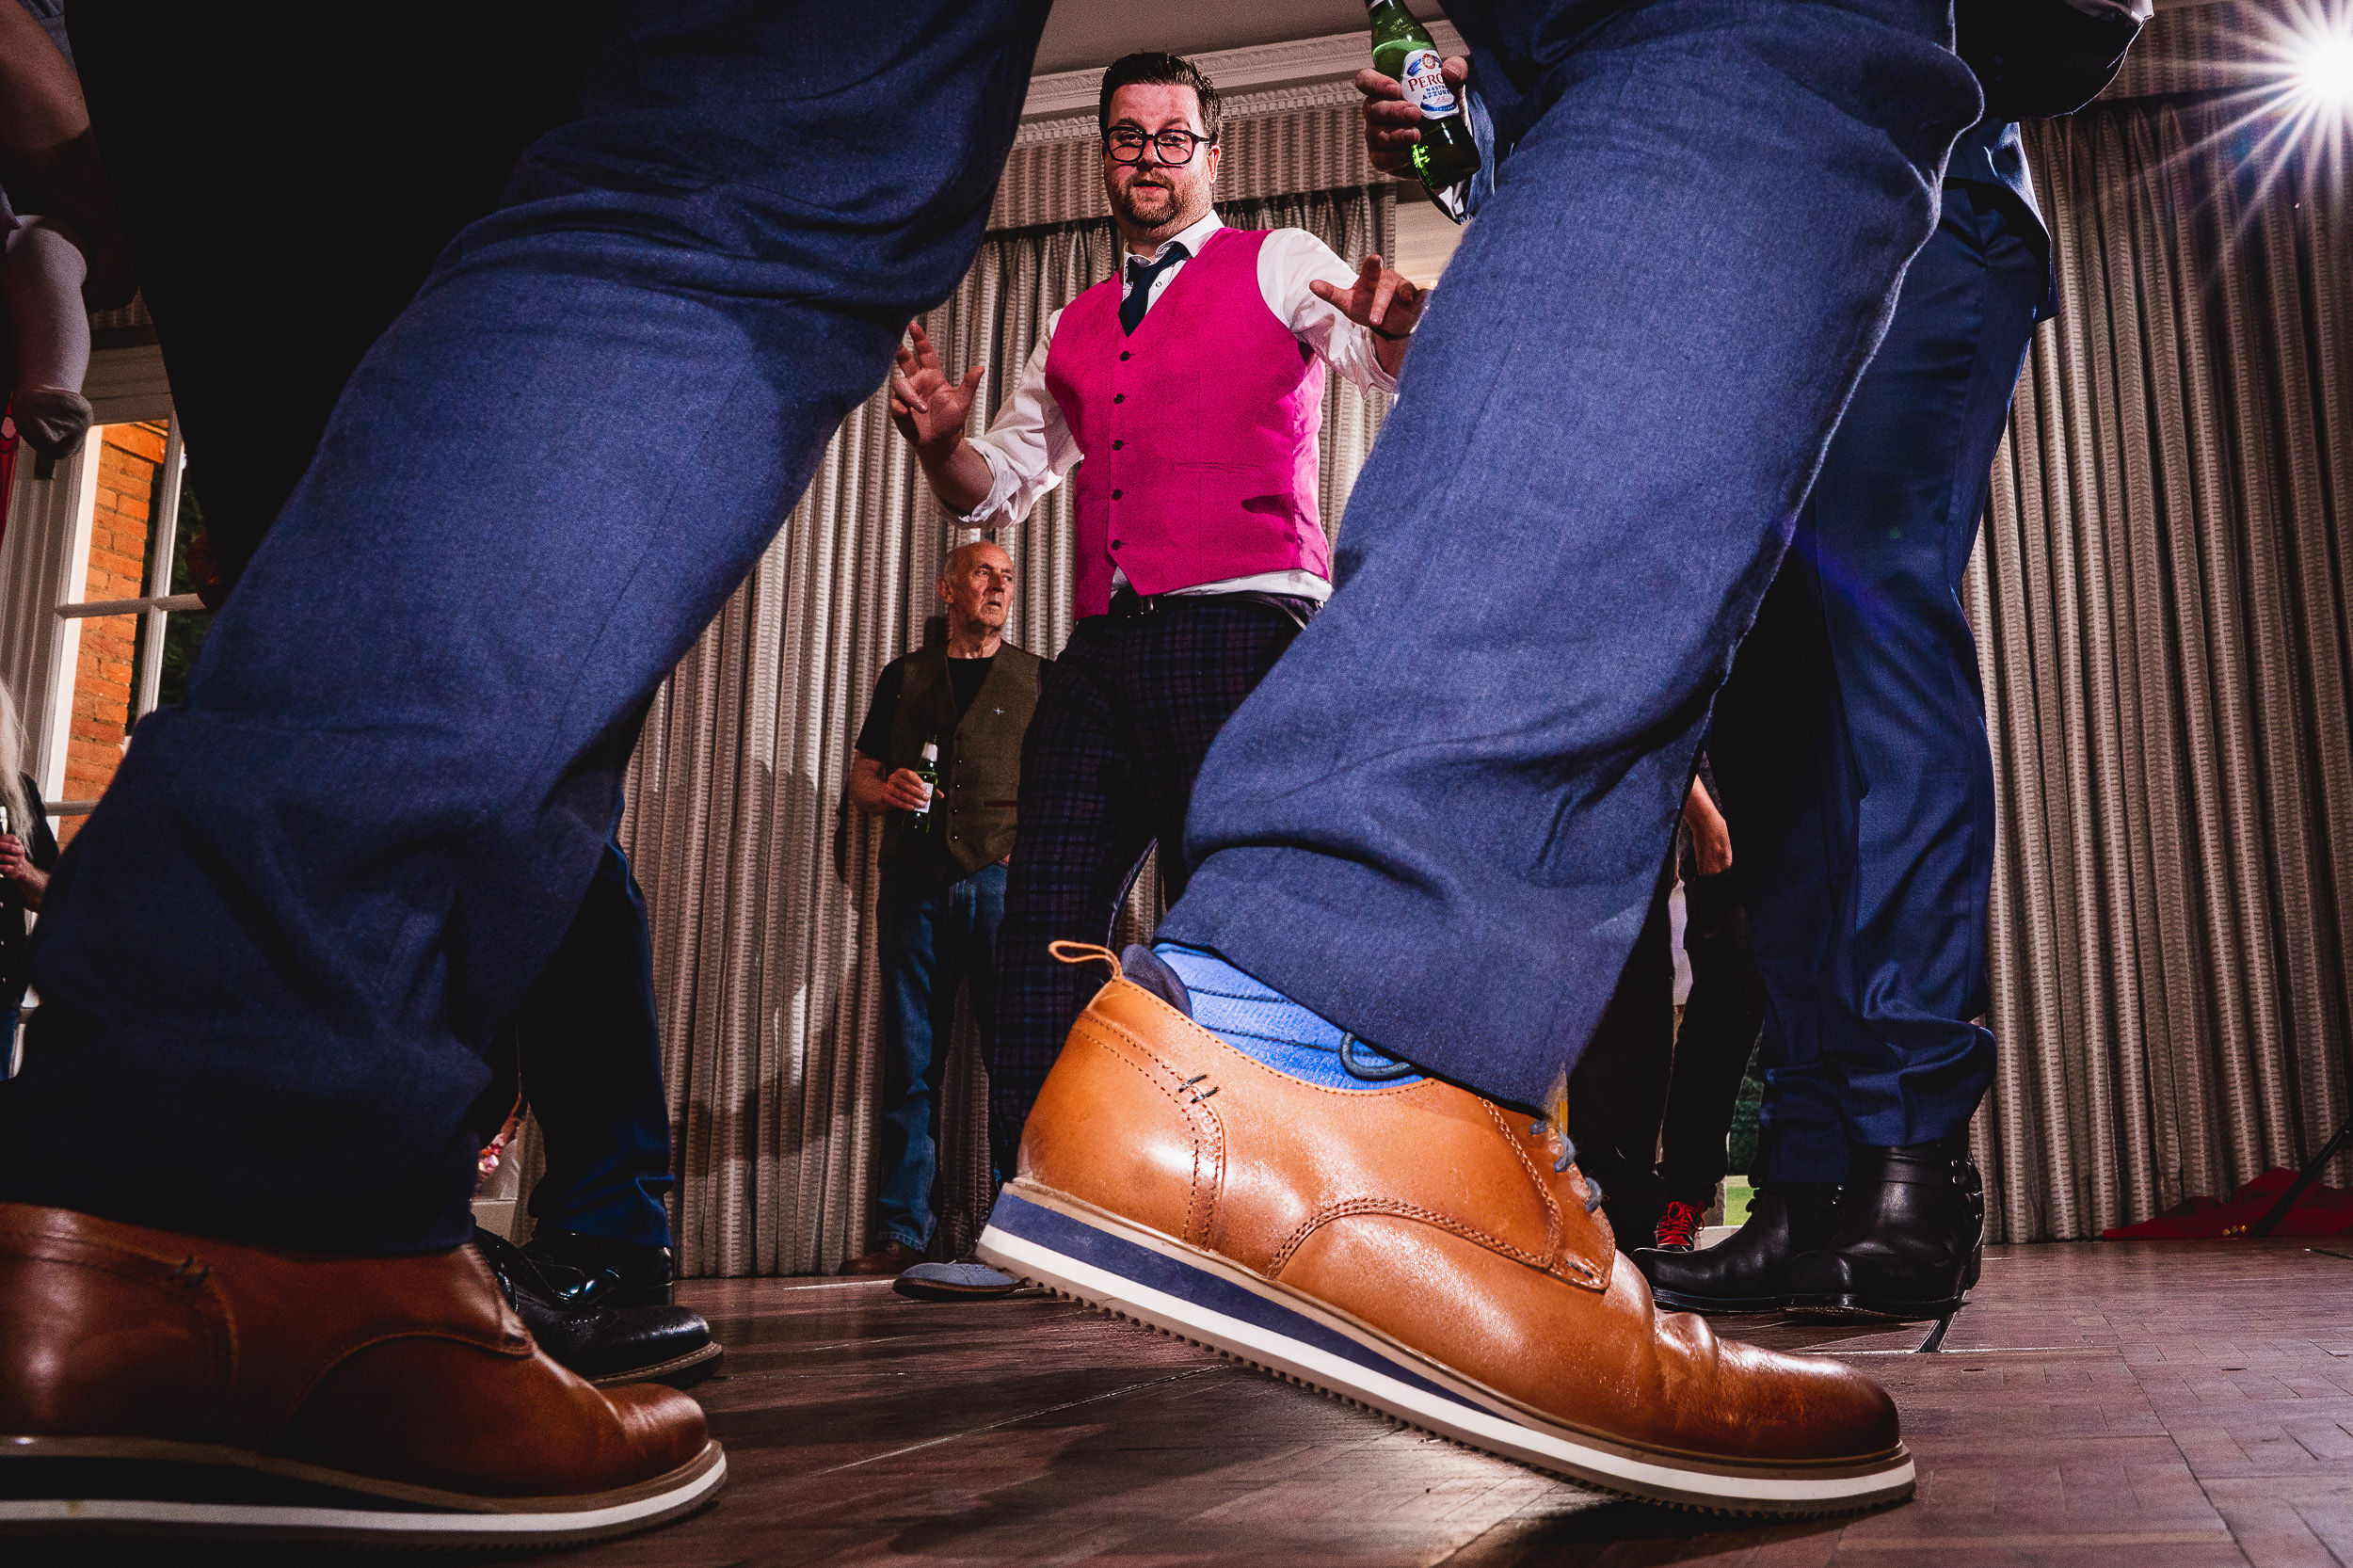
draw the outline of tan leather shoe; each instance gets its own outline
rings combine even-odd
[[[692,1399],[650,1384],[597,1390],[540,1353],[472,1248],[400,1258],[323,1256],[211,1241],[45,1208],[0,1203],[0,1534],[147,1533],[356,1541],[430,1546],[588,1542],[656,1525],[699,1507],[725,1480],[725,1459]]]
[[[1729,1512],[1783,1515],[1850,1512],[1908,1497],[1914,1475],[1892,1403],[1879,1386],[1844,1366],[1718,1340],[1700,1318],[1655,1312],[1647,1287],[1587,1204],[1588,1189],[1550,1128],[1437,1080],[1366,1090],[1324,1090],[1263,1066],[1117,973],[1080,1016],[1027,1122],[1016,1178],[1005,1187],[977,1250],[994,1267],[1489,1452],[1635,1497]]]

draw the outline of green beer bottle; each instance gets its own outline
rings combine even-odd
[[[1446,190],[1468,179],[1480,168],[1480,155],[1465,107],[1442,74],[1442,60],[1431,36],[1399,0],[1368,0],[1374,69],[1402,84],[1406,99],[1420,108],[1419,141],[1412,150],[1412,159],[1425,185],[1434,192]]]
[[[937,799],[939,776],[937,741],[926,741],[921,749],[920,761],[913,771],[925,785],[928,792],[925,806],[908,810],[908,831],[918,834],[930,835],[937,833],[937,820],[931,808]]]

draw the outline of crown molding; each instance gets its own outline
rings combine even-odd
[[[1360,30],[1321,37],[1199,54],[1191,57],[1217,86],[1228,116],[1341,101],[1353,95],[1345,83],[1369,58],[1368,33]],[[1092,134],[1103,67],[1032,76],[1024,108],[1022,140],[1057,139],[1059,136]],[[1440,19],[1426,24],[1440,53],[1452,56],[1465,53],[1463,39],[1451,24]],[[1289,102],[1273,101],[1273,90],[1338,87],[1333,95]],[[1029,135],[1033,123],[1061,120],[1077,116],[1081,122],[1077,129]]]

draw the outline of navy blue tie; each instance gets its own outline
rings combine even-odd
[[[1154,284],[1161,274],[1189,257],[1189,250],[1180,243],[1172,243],[1157,261],[1146,263],[1141,258],[1129,258],[1128,268],[1130,282],[1118,313],[1124,335],[1130,335],[1144,316]]]

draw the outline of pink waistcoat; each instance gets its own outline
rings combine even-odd
[[[1085,291],[1064,310],[1051,337],[1046,382],[1083,457],[1073,479],[1078,552],[1076,612],[1081,616],[1105,613],[1115,566],[1141,594],[1156,594],[1229,578],[1296,568],[1330,576],[1329,551],[1320,524],[1318,439],[1325,366],[1267,307],[1258,286],[1257,262],[1267,232],[1218,229],[1176,274],[1130,337],[1117,322],[1123,280],[1118,275]]]

